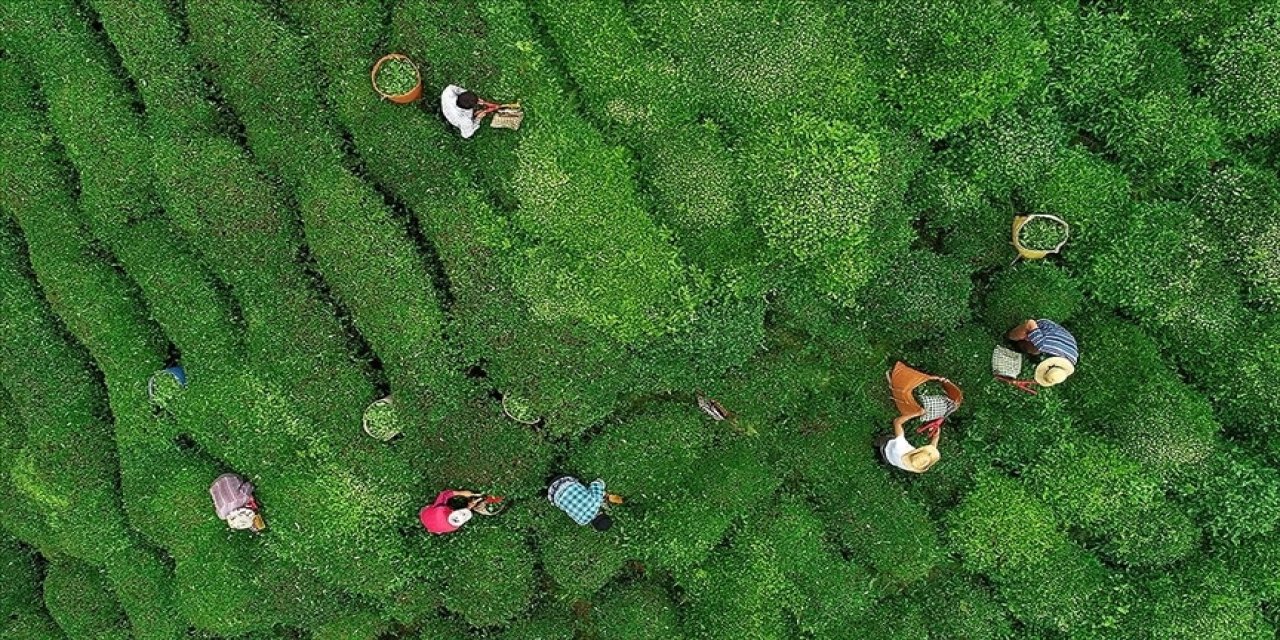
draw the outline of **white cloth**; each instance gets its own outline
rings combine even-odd
[[[470,138],[480,127],[479,123],[474,121],[474,109],[462,109],[457,104],[457,97],[467,90],[455,85],[448,85],[441,94],[441,110],[447,121],[459,129],[463,138]]]
[[[894,438],[885,444],[883,450],[883,454],[886,460],[892,465],[907,471],[916,471],[904,462],[905,456],[917,448],[912,446],[904,435]]]
[[[473,512],[469,509],[458,509],[453,511],[447,516],[447,520],[450,525],[456,528],[464,525],[472,518]]]

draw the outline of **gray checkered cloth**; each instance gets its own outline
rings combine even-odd
[[[927,422],[946,417],[956,410],[957,406],[949,397],[943,396],[928,395],[920,397],[921,405],[924,410],[923,421]]]
[[[1023,363],[1023,358],[1021,354],[1002,346],[996,346],[992,355],[992,369],[994,375],[1014,379],[1018,378],[1021,374]]]

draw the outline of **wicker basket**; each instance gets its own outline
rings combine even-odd
[[[508,418],[515,422],[526,425],[538,425],[542,420],[541,416],[532,420],[523,419],[517,417],[509,410],[507,402],[507,396],[504,394],[501,401],[503,413]]]
[[[421,73],[417,65],[405,55],[397,53],[393,53],[382,57],[376,62],[371,71],[371,84],[380,97],[397,104],[407,104],[418,100],[422,95],[422,84]],[[410,91],[398,95],[385,93],[377,84],[377,75],[383,64],[390,60],[402,60],[410,64],[414,70],[417,83]]]
[[[362,419],[362,428],[365,433],[371,437],[383,442],[387,442],[400,435],[399,431],[381,436],[375,434],[370,430],[369,421],[369,412],[376,407],[383,406],[392,406],[393,402],[391,396],[387,396],[370,403],[365,410]]]
[[[1012,228],[1012,241],[1020,257],[1027,260],[1042,259],[1053,253],[1059,252],[1068,241],[1070,232],[1070,226],[1066,221],[1056,216],[1045,214],[1035,214],[1026,216],[1018,216],[1014,218]],[[1065,234],[1059,244],[1051,249],[1031,249],[1022,245],[1020,239],[1020,231],[1028,223],[1035,219],[1045,219],[1056,223],[1062,226]]]

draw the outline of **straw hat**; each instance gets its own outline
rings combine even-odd
[[[903,456],[902,460],[913,472],[922,473],[931,468],[940,458],[940,454],[935,445],[926,445],[925,446],[914,449]]]
[[[1050,387],[1063,382],[1074,373],[1075,368],[1071,361],[1062,357],[1050,357],[1039,363],[1035,371],[1035,380],[1040,386]]]

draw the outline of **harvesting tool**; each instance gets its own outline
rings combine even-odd
[[[493,516],[505,510],[507,504],[504,496],[497,496],[485,495],[472,511],[478,515],[485,516]]]

